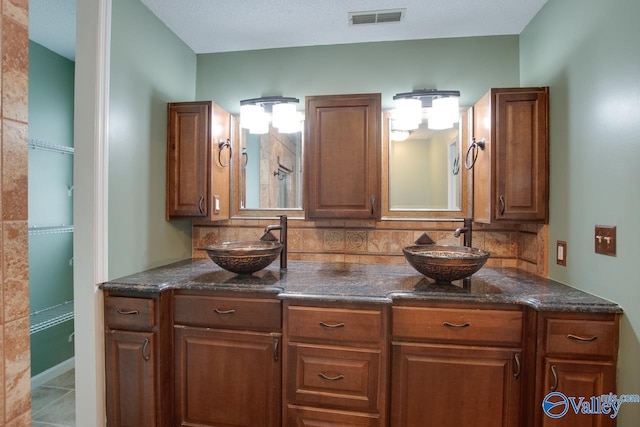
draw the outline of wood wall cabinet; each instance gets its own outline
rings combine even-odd
[[[609,314],[561,313],[542,313],[538,320],[538,338],[536,402],[543,402],[548,393],[553,392],[561,393],[568,398],[573,397],[578,399],[582,397],[591,404],[591,398],[616,393],[616,368],[618,348],[618,315]],[[571,405],[561,405],[550,410],[551,414],[559,415],[566,406],[567,413],[559,418],[553,418],[545,414],[541,405],[537,405],[534,426],[562,426],[607,427],[616,425],[616,418],[611,418],[610,414],[577,414]],[[561,396],[556,396],[550,401],[555,402],[560,401]]]
[[[106,294],[105,299],[105,346],[107,427],[151,427],[172,425],[171,405],[165,405],[161,394],[171,388],[169,364],[170,342],[165,339],[170,327],[169,303],[163,295],[146,298]]]
[[[304,142],[304,162],[306,170],[305,184],[306,186],[305,211],[308,218],[334,218],[379,219],[381,206],[380,198],[381,148],[381,94],[360,94],[354,95],[314,96],[306,97],[306,134]]]
[[[229,198],[230,168],[230,133],[232,117],[218,105],[210,101],[190,102],[168,103],[166,195],[166,219],[196,219],[221,220],[228,219],[230,214]]]
[[[388,319],[386,307],[371,305],[330,306],[314,305],[299,305],[293,302],[285,302],[284,321],[285,345],[283,364],[286,368],[284,372],[284,399],[283,410],[284,426],[320,426],[328,425],[381,427],[387,425],[387,380]]]
[[[392,317],[391,419],[390,425],[397,427],[413,427],[436,426],[441,427],[476,426],[497,427],[520,426],[524,368],[523,339],[523,312],[516,307],[509,307],[497,309],[481,309],[458,307],[393,306]]]
[[[175,426],[197,426],[280,427],[281,377],[280,346],[281,340],[281,304],[279,300],[247,297],[240,298],[181,292],[174,295],[175,373]]]
[[[474,107],[474,125],[473,136],[476,141],[485,140],[485,148],[479,152],[473,170],[473,203],[474,221],[484,223],[491,223],[497,221],[507,221],[520,222],[527,221],[548,222],[549,164],[548,87],[525,88],[491,89]]]

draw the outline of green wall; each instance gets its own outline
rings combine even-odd
[[[109,132],[109,210],[108,214],[109,242],[109,279],[191,257],[191,221],[165,222],[166,102],[194,100],[195,93],[196,55],[138,0],[114,0],[112,6]]]
[[[73,146],[74,82],[75,63],[30,40],[29,48],[29,139],[64,146]],[[73,225],[73,197],[68,194],[73,182],[73,156],[36,149],[30,149],[28,179],[29,227]],[[73,235],[69,233],[29,236],[30,312],[40,311],[73,299],[73,269],[69,262],[73,255]],[[73,331],[73,321],[68,321],[62,324],[31,335],[31,374],[36,375],[74,356],[73,342],[67,339]]]
[[[518,36],[497,36],[466,38],[353,44],[247,51],[198,55],[197,78],[197,99],[213,100],[231,113],[239,113],[239,100],[271,95],[293,96],[300,99],[299,111],[304,109],[304,97],[308,95],[323,95],[345,93],[382,93],[383,108],[393,108],[392,98],[395,94],[421,88],[429,88],[461,90],[461,105],[473,105],[490,87],[519,85]]]
[[[640,285],[637,272],[640,253],[638,219],[640,208],[639,172],[640,168],[640,29],[637,22],[640,12],[639,0],[550,0],[520,36],[520,64],[522,85],[550,85],[550,117],[551,166],[549,274],[552,278],[619,303],[625,311],[621,324],[618,376],[618,394],[640,394]],[[596,224],[617,226],[617,257],[594,254],[594,228]],[[621,408],[618,427],[640,426],[640,404],[625,403]],[[555,264],[555,243],[559,239],[567,242],[567,267],[562,267]]]

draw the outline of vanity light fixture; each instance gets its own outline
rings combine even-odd
[[[291,97],[273,96],[241,100],[240,103],[240,121],[243,128],[249,129],[249,132],[253,134],[263,134],[268,132],[269,128],[269,122],[282,133],[294,133],[300,130],[301,119],[296,110],[296,104],[299,103],[299,99]]]
[[[396,103],[396,108],[393,115],[392,122],[392,129],[397,130],[405,130],[407,131],[416,129],[425,117],[427,120],[429,129],[438,130],[452,128],[454,124],[459,121],[459,91],[428,89],[422,89],[409,92],[396,94],[393,98]]]

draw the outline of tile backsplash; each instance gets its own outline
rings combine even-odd
[[[354,263],[405,263],[402,247],[412,244],[422,233],[426,233],[438,244],[461,245],[463,237],[454,238],[454,230],[463,224],[459,221],[344,221],[336,220],[315,222],[289,219],[288,224],[288,260],[297,260],[347,262]],[[496,267],[515,267],[543,277],[547,277],[547,225],[487,225],[473,223],[473,246],[489,251],[491,255],[486,265]],[[253,240],[259,239],[268,224],[277,224],[278,220],[235,219],[218,223],[195,222],[193,226],[193,239],[192,250],[194,258],[206,258],[205,246],[226,241]]]

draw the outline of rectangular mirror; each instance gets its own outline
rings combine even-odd
[[[458,218],[470,216],[470,175],[464,166],[464,158],[468,144],[471,112],[471,108],[463,108],[461,112],[459,123],[453,128],[441,130],[430,130],[425,120],[416,130],[404,134],[391,130],[391,112],[385,112],[383,123],[383,191],[388,196],[383,198],[383,215],[388,218]]]
[[[239,119],[236,115],[234,129],[234,155],[232,175],[235,199],[232,203],[234,208],[234,215],[245,216],[271,216],[282,214],[303,216],[302,209],[302,162],[303,132],[289,133],[280,133],[275,127],[269,126],[269,132],[262,134],[253,134],[241,127]]]

